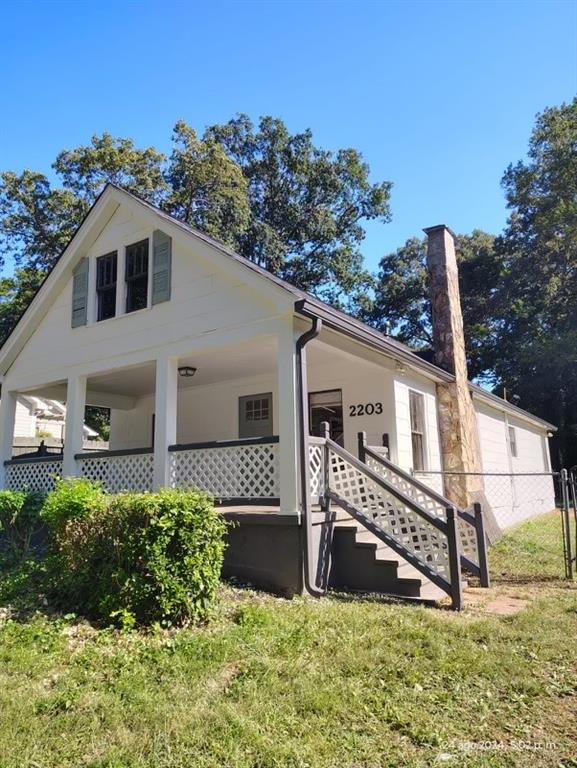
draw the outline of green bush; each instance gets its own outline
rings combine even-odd
[[[57,538],[64,532],[67,523],[72,520],[84,518],[106,508],[108,501],[105,493],[100,485],[84,478],[65,478],[56,480],[55,487],[47,496],[42,507],[41,516],[52,535]]]
[[[18,557],[26,557],[29,552],[33,536],[38,533],[41,526],[40,515],[43,499],[42,494],[20,491],[0,490],[0,530],[5,544],[11,555]]]
[[[159,622],[166,625],[206,619],[214,602],[223,559],[226,524],[214,508],[211,496],[203,492],[164,489],[157,493],[131,493],[108,496],[93,488],[95,506],[86,513],[69,514],[76,507],[70,503],[74,488],[69,483],[65,492],[58,488],[67,508],[66,514],[57,510],[52,500],[51,519],[67,521],[58,527],[57,548],[58,589],[69,610],[81,612],[90,617],[127,626]],[[82,504],[91,496],[82,485]]]

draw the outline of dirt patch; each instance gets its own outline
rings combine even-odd
[[[524,609],[531,603],[535,596],[529,594],[524,590],[520,593],[514,590],[469,588],[464,592],[465,605],[475,613],[482,613],[501,616],[508,616],[517,614]]]

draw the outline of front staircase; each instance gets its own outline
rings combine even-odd
[[[454,609],[459,610],[462,605],[463,569],[478,577],[483,587],[489,584],[482,516],[479,504],[470,512],[463,510],[389,461],[380,448],[367,446],[365,433],[359,433],[359,458],[354,456],[330,439],[327,425],[323,425],[323,437],[310,439],[309,449],[312,490],[326,512],[330,511],[334,522],[328,583],[331,588],[383,593],[406,599],[439,602],[448,596]]]

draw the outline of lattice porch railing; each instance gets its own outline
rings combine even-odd
[[[171,484],[176,487],[197,487],[208,491],[218,499],[260,500],[280,498],[280,487],[278,437],[264,439],[244,440],[174,446],[170,447]]]
[[[309,482],[311,501],[314,504],[319,504],[325,492],[324,483],[324,440],[321,438],[309,437]]]
[[[78,454],[76,458],[78,463],[80,475],[93,481],[100,482],[105,490],[111,493],[123,491],[151,491],[153,486],[153,477],[154,455],[149,449],[122,452],[117,451],[95,454]]]
[[[446,521],[447,509],[454,504],[428,485],[398,467],[387,458],[379,447],[368,446],[364,441],[364,433],[359,433],[359,458],[386,481],[414,501],[431,515]],[[471,513],[456,507],[458,527],[463,566],[481,578],[482,583],[488,582],[488,575],[482,518],[478,511]]]
[[[42,492],[50,492],[54,486],[55,479],[62,475],[62,456],[56,457],[44,457],[40,459],[27,459],[13,460],[5,462],[6,489],[14,490],[26,490]]]

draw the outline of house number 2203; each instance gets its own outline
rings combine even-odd
[[[349,414],[351,417],[367,415],[370,416],[376,414],[383,414],[383,407],[381,402],[377,402],[375,403],[371,403],[351,405],[349,406],[350,412]]]

